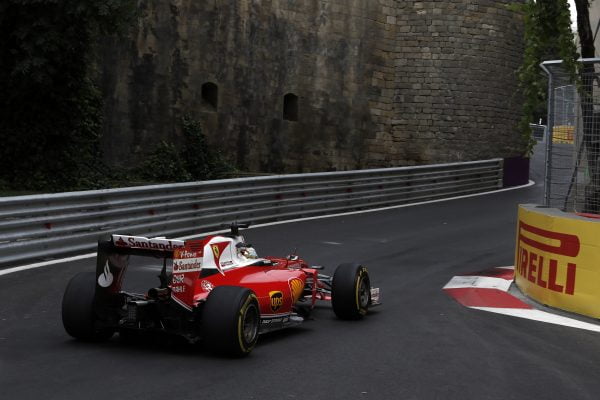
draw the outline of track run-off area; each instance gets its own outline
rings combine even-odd
[[[356,214],[252,228],[243,233],[261,255],[284,255],[295,251],[313,265],[324,265],[328,274],[341,262],[356,261],[368,266],[373,285],[381,288],[383,305],[372,310],[364,320],[348,322],[336,319],[329,305],[323,305],[301,326],[260,337],[258,346],[247,359],[216,358],[197,346],[151,340],[123,343],[117,336],[105,343],[81,343],[67,336],[61,324],[61,298],[67,282],[77,272],[95,270],[93,257],[0,275],[0,398],[13,399],[205,399],[565,399],[597,399],[600,392],[600,333],[482,311],[461,306],[441,289],[455,276],[513,264],[517,204],[541,202],[541,184],[530,187],[462,199]]]

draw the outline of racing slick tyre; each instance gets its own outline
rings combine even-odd
[[[83,272],[74,276],[69,282],[63,296],[62,305],[62,319],[64,328],[69,335],[77,339],[89,341],[99,341],[106,340],[113,336],[115,330],[97,327],[97,318],[94,309],[94,301],[96,280],[96,276],[95,272]]]
[[[202,309],[202,335],[206,348],[217,354],[238,357],[244,356],[250,353],[257,342],[260,323],[260,314],[258,301],[256,295],[249,289],[236,286],[218,286],[211,291]]]
[[[371,302],[370,293],[370,281],[367,269],[360,264],[352,263],[338,265],[334,273],[332,283],[332,307],[334,312],[338,318],[348,320],[356,320],[361,318],[367,314],[368,308]]]

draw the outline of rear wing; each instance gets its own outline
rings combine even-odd
[[[164,237],[149,238],[138,236],[121,235],[113,234],[111,237],[111,241],[114,246],[119,248],[142,249],[157,251],[164,251],[171,252],[178,248],[183,248],[185,243],[183,240],[167,239]]]
[[[166,266],[166,259],[173,259],[173,254],[176,249],[183,248],[186,243],[182,240],[168,239],[163,237],[151,238],[137,236],[113,234],[108,238],[99,240],[97,252],[96,279],[96,300],[103,304],[110,303],[121,290],[123,277],[128,267],[130,256],[149,256],[164,260],[163,262]]]

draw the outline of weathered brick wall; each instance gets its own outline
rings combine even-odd
[[[510,0],[477,0],[473,1],[455,0],[437,1],[397,1],[397,39],[395,57],[393,114],[391,135],[382,135],[371,147],[395,148],[402,149],[400,155],[409,163],[426,163],[480,159],[518,155],[518,136],[516,125],[520,117],[520,99],[517,93],[516,70],[522,62],[522,24],[517,15],[507,9]],[[386,162],[390,156],[385,152],[373,151],[370,160],[375,166]]]
[[[109,164],[126,166],[139,161],[157,140],[180,140],[177,120],[186,113],[200,120],[211,143],[242,168],[253,171],[288,172],[351,169],[514,155],[518,136],[515,127],[519,112],[515,74],[521,52],[519,19],[505,8],[506,1],[308,0],[210,0],[148,0],[140,1],[140,18],[129,41],[107,43],[103,51],[102,76],[106,102],[104,150]],[[283,120],[283,97],[288,92],[298,96],[298,121]],[[208,81],[218,85],[219,97],[217,110],[201,99],[201,86]]]

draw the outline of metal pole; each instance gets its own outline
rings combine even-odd
[[[553,107],[554,103],[553,86],[553,78],[552,74],[542,62],[540,66],[548,76],[548,94],[547,117],[547,134],[546,141],[545,164],[544,196],[544,206],[550,206],[550,201],[551,189],[550,185],[551,181],[552,147],[554,119]]]

